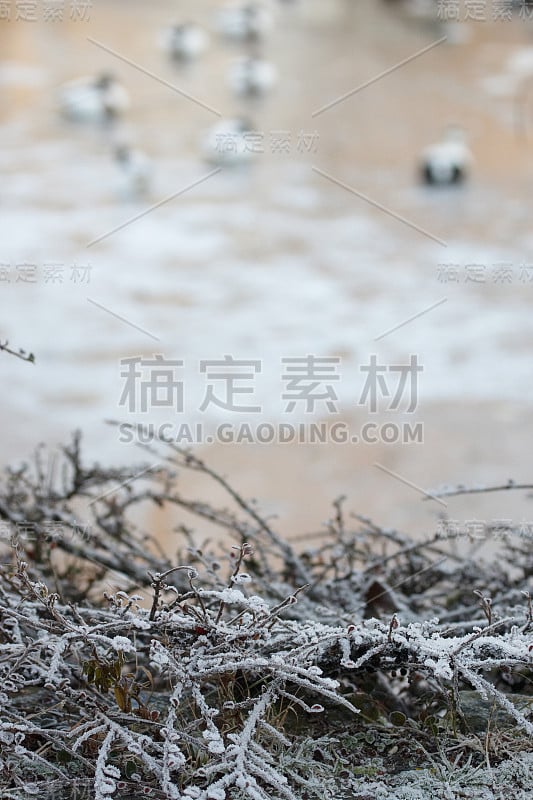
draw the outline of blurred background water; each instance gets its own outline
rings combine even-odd
[[[309,355],[341,357],[340,414],[357,427],[368,415],[356,405],[363,384],[359,367],[375,352],[383,364],[403,364],[414,352],[423,366],[416,419],[424,423],[424,445],[210,446],[209,455],[243,490],[261,498],[267,511],[282,515],[282,526],[292,534],[327,517],[329,499],[345,491],[362,512],[375,514],[382,522],[425,529],[437,516],[416,490],[375,469],[376,461],[424,489],[441,483],[530,478],[533,313],[533,233],[530,222],[533,132],[533,25],[514,9],[511,21],[494,21],[488,0],[486,20],[444,25],[434,2],[426,15],[412,14],[413,3],[375,0],[272,0],[276,24],[259,51],[278,68],[279,83],[265,100],[236,99],[228,83],[228,71],[244,47],[223,41],[215,29],[215,12],[223,4],[208,0],[94,0],[87,19],[73,18],[67,2],[62,20],[44,21],[44,3],[37,3],[37,22],[15,18],[17,3],[10,3],[11,19],[0,20],[0,283],[2,340],[35,353],[35,366],[2,354],[2,463],[24,459],[39,440],[57,446],[77,427],[83,429],[88,457],[127,463],[143,458],[133,446],[122,444],[105,419],[169,420],[168,408],[132,414],[118,404],[124,388],[120,359],[138,356],[184,360],[185,421],[229,419],[214,408],[198,413],[206,382],[197,362],[224,357],[261,359],[264,371],[255,385],[263,420],[284,420],[280,388],[280,358]],[[69,124],[58,115],[56,90],[66,81],[105,70],[115,73],[131,95],[131,109],[115,127]],[[264,136],[264,150],[245,168],[225,169],[145,214],[148,209],[203,179],[212,171],[201,146],[217,117],[206,105],[229,117],[246,115]],[[420,152],[451,123],[465,128],[475,160],[469,181],[461,188],[437,189],[420,185],[417,167]],[[186,65],[173,62],[160,47],[161,32],[168,24],[194,19],[208,30],[211,44],[201,59]],[[150,190],[143,198],[123,198],[112,150],[118,138],[146,152],[153,171]],[[531,515],[526,499],[507,509],[502,498],[487,500],[486,515]],[[369,81],[369,85],[317,116],[315,111]],[[484,282],[465,280],[471,264],[483,266]],[[434,305],[433,309],[376,342],[376,337]],[[374,82],[376,77],[434,43],[428,51]],[[448,512],[469,515],[468,501],[457,501]],[[273,144],[283,131],[284,153]]]

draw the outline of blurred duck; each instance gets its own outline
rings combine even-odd
[[[82,78],[66,83],[59,91],[59,109],[63,116],[70,120],[84,122],[103,122],[110,121],[124,113],[129,107],[129,97],[127,92],[114,76],[109,73],[103,73],[98,77]]]
[[[241,58],[233,64],[230,70],[228,77],[229,83],[235,94],[243,96],[260,96],[266,94],[275,86],[278,76],[276,68],[272,63],[262,59],[254,57]]]
[[[422,177],[425,183],[431,185],[454,185],[461,184],[467,178],[472,162],[472,155],[467,146],[465,133],[459,128],[451,127],[446,130],[442,140],[430,146],[422,153],[421,166]]]
[[[209,44],[209,38],[207,32],[200,26],[192,22],[185,22],[187,23],[177,24],[167,29],[164,33],[163,42],[163,47],[170,57],[176,60],[183,61],[188,61],[193,60],[201,56],[206,51]]]
[[[262,39],[271,31],[273,24],[273,18],[270,9],[263,3],[256,0],[244,3],[233,3],[220,9],[217,16],[217,26],[222,35],[229,39],[239,41],[257,41]]]
[[[149,190],[151,181],[151,165],[149,160],[144,153],[125,144],[121,144],[116,146],[114,153],[115,161],[119,168],[118,193],[123,199],[133,199],[141,197],[147,194]]]
[[[210,129],[204,143],[204,153],[206,158],[210,163],[220,166],[237,166],[251,162],[253,155],[253,148],[248,135],[254,131],[254,126],[250,121],[244,118],[227,118],[219,121]]]

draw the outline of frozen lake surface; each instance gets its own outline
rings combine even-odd
[[[529,81],[533,73],[533,29],[522,21],[463,25],[462,36],[435,44],[447,31],[435,20],[415,20],[394,5],[373,0],[312,0],[276,5],[276,26],[260,52],[278,66],[279,84],[265,101],[235,100],[227,84],[227,71],[244,48],[223,42],[213,29],[215,2],[95,2],[89,22],[0,22],[0,185],[1,337],[36,354],[34,367],[3,355],[1,412],[6,423],[2,462],[24,457],[37,440],[63,442],[74,427],[83,428],[91,455],[125,461],[131,457],[103,421],[110,418],[146,421],[118,405],[124,387],[119,360],[140,355],[184,360],[185,420],[196,421],[206,379],[198,370],[198,360],[231,356],[262,360],[263,373],[254,385],[266,419],[282,419],[279,358],[312,354],[343,359],[338,393],[343,413],[350,414],[362,390],[361,367],[374,352],[384,364],[402,364],[414,352],[425,369],[419,385],[421,402],[442,408],[479,403],[528,404],[533,387],[530,351],[533,334],[533,234],[530,221],[533,131],[533,105],[528,106]],[[113,130],[64,123],[57,114],[54,91],[65,81],[104,70],[114,70],[131,94],[131,110]],[[466,128],[475,159],[472,178],[463,189],[432,191],[417,181],[417,156],[450,122]],[[225,115],[246,114],[263,137],[264,149],[248,167],[214,174],[202,155],[202,140],[217,117],[206,105]],[[153,186],[143,199],[123,200],[118,191],[118,173],[110,152],[116,138],[125,137],[147,154],[153,167]],[[158,46],[162,27],[178,20],[194,19],[209,29],[212,45],[198,62],[185,67],[170,62]],[[433,44],[431,49],[316,116],[317,110]],[[483,268],[483,282],[468,280],[471,264]],[[158,409],[149,419],[168,419],[168,410]],[[284,153],[275,144],[283,131]],[[212,406],[206,416],[219,419]]]

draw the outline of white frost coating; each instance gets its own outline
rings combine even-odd
[[[260,597],[256,595],[253,595],[247,598],[247,603],[248,607],[259,613],[259,612],[268,613],[268,606],[264,600]]]
[[[151,644],[150,657],[150,661],[156,665],[160,668],[166,667],[170,662],[170,657],[166,649],[157,640],[153,640]]]
[[[227,588],[222,590],[218,593],[221,601],[228,604],[236,604],[246,602],[246,599],[244,595],[240,590],[236,589]]]
[[[131,641],[127,637],[117,636],[113,638],[111,643],[113,648],[117,651],[136,653],[135,647]]]
[[[427,658],[424,665],[436,676],[450,681],[453,677],[453,672],[448,662],[444,659],[435,660],[431,658]]]
[[[214,739],[208,742],[208,749],[210,753],[217,754],[221,754],[225,752],[225,747],[223,741],[220,739]]]
[[[136,616],[131,620],[131,624],[136,628],[140,630],[147,630],[151,628],[151,623],[147,620]],[[149,613],[144,609],[140,609],[138,613],[144,612]]]
[[[101,746],[96,764],[95,778],[94,782],[95,800],[105,800],[117,790],[115,778],[120,778],[120,773],[118,769],[111,765],[107,764],[107,757],[114,739],[114,732],[109,730]]]
[[[46,682],[52,684],[56,678],[57,673],[59,669],[62,656],[68,644],[68,640],[66,637],[58,640],[54,648],[53,654],[46,679]]]
[[[226,793],[224,789],[215,787],[213,787],[207,790],[207,797],[211,800],[226,800]]]

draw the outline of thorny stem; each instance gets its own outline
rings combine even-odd
[[[177,566],[167,570],[161,574],[152,575],[150,572],[147,573],[152,583],[151,583],[154,593],[152,604],[148,620],[153,621],[155,618],[158,606],[160,595],[166,586],[164,581],[167,576],[175,572],[182,570],[187,570],[190,572],[195,572],[194,568],[190,566]]]
[[[421,499],[424,501],[428,499],[450,497],[458,496],[468,494],[479,494],[513,490],[528,490],[533,489],[533,484],[523,483],[517,483],[510,478],[505,484],[499,484],[491,486],[469,487],[462,485],[435,491],[431,490]]]
[[[18,351],[13,350],[8,346],[9,342],[6,340],[4,343],[0,342],[0,351],[4,351],[24,361],[31,363],[35,363],[35,357],[33,353],[27,353],[22,348]]]
[[[239,573],[242,564],[245,558],[253,555],[253,550],[248,543],[244,543],[238,548],[234,547],[233,549],[239,549],[239,554],[236,563],[229,580],[228,584],[228,588],[233,587],[234,580]],[[222,601],[221,601],[215,622],[215,626],[219,622],[226,604]]]
[[[242,510],[251,517],[261,531],[265,533],[269,539],[277,548],[284,558],[287,564],[293,569],[296,580],[301,583],[311,583],[310,577],[300,558],[294,552],[292,547],[280,537],[274,531],[249,502],[248,502],[228,483],[227,479],[210,467],[201,459],[188,450],[179,446],[168,437],[159,436],[157,440],[168,446],[183,459],[183,465],[189,468],[203,473],[218,483]],[[133,423],[130,427],[144,433],[146,439],[146,431],[145,426]],[[116,426],[120,425],[120,421],[110,420],[109,424]]]
[[[531,593],[528,591],[523,591],[522,593],[526,598],[528,603],[527,622],[525,626],[523,627],[522,632],[524,633],[528,631],[533,625],[533,603]]]

